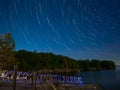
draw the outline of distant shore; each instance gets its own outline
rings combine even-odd
[[[72,69],[59,69],[51,70],[47,69],[49,70],[46,69],[44,70],[37,71],[40,73],[56,73],[69,72],[80,72],[80,70],[78,69],[70,70]]]
[[[107,70],[115,70],[117,68],[111,69],[104,69],[106,68],[101,69],[91,68],[87,69],[82,69],[84,70],[76,69],[73,70],[69,69],[57,69],[53,70],[45,69],[37,71],[35,72],[44,73],[62,73],[66,72],[67,73],[72,72],[76,72],[89,71],[94,71]]]

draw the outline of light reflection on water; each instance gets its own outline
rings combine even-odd
[[[78,76],[81,76],[83,81],[83,83],[96,83],[102,85],[105,90],[120,90],[120,69],[115,69],[117,70],[109,70],[95,71],[86,71],[75,74]]]
[[[65,75],[70,76],[78,76],[82,77],[83,84],[84,83],[96,83],[101,85],[104,89],[105,90],[120,90],[120,67],[116,67],[116,70],[108,70],[94,71],[84,71],[79,73],[73,72],[65,73],[67,72],[63,73],[54,73],[57,74],[64,75],[67,76]]]

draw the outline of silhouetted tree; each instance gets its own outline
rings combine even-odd
[[[14,59],[15,52],[14,54],[15,48],[15,44],[13,39],[10,33],[6,33],[6,34],[2,36],[1,34],[0,37],[0,68],[3,69],[11,69],[15,63],[15,57]]]
[[[90,67],[94,69],[98,69],[97,70],[101,69],[101,62],[98,60],[92,60],[90,63]]]

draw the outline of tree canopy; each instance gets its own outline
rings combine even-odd
[[[104,61],[96,60],[77,60],[64,56],[60,55],[56,55],[52,53],[42,53],[32,52],[24,50],[18,50],[20,51],[16,52],[16,56],[14,57],[18,60],[16,61],[20,63],[18,64],[19,70],[45,70],[43,69],[48,70],[56,70],[56,69],[60,70],[58,69],[63,70],[74,70],[72,71],[77,70],[94,70],[109,69],[114,69],[115,67],[115,63],[113,61],[109,61],[105,60]]]
[[[15,44],[13,39],[10,33],[7,33],[3,35],[1,33],[0,36],[0,68],[3,69],[10,69],[15,63],[15,58],[14,57],[15,53],[14,55],[15,48]]]

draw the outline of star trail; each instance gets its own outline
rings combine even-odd
[[[16,45],[16,50],[24,49],[26,50],[33,51],[35,50],[39,52],[52,52],[56,54],[59,54],[71,57],[77,59],[94,59],[107,60],[107,59],[111,60],[115,60],[117,64],[120,63],[120,10],[120,0],[0,0],[0,33],[3,34],[9,32],[11,33],[15,41]]]

